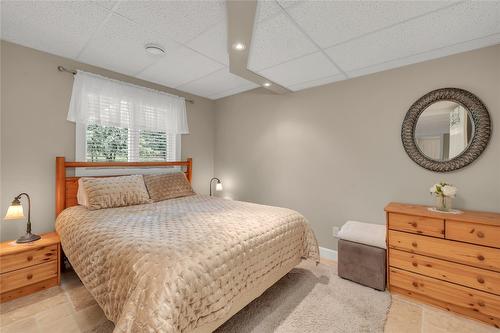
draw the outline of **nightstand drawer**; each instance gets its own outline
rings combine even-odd
[[[435,237],[444,238],[444,220],[442,219],[433,218],[418,216],[408,215],[393,213],[389,213],[389,229],[396,230],[418,234],[426,235]]]
[[[41,247],[19,253],[2,256],[0,259],[0,273],[4,273],[20,269],[39,264],[57,259],[57,251],[58,245],[54,244],[49,246]]]
[[[45,280],[50,278],[57,277],[58,273],[58,269],[57,260],[49,262],[6,273],[0,275],[0,292],[2,293],[35,283]]]
[[[500,248],[500,226],[485,225],[481,224],[446,220],[446,238],[449,239],[493,247]]]

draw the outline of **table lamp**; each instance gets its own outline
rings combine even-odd
[[[21,219],[24,218],[23,207],[20,201],[22,195],[27,196],[28,202],[28,214],[26,234],[17,239],[15,243],[27,243],[35,241],[41,238],[39,235],[33,234],[31,232],[31,225],[30,216],[31,204],[29,195],[26,193],[22,193],[15,197],[7,211],[6,215],[4,219],[7,220]]]

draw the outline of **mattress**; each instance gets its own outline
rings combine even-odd
[[[275,273],[303,258],[319,261],[318,246],[314,235],[303,216],[293,210],[197,195],[149,204],[92,211],[80,206],[68,208],[59,215],[56,222],[56,230],[60,235],[62,248],[83,283],[99,304],[108,318],[115,323],[115,332],[189,332],[225,317],[241,296],[250,293]]]

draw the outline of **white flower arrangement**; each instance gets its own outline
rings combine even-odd
[[[443,182],[439,182],[441,183],[434,184],[430,189],[430,193],[435,196],[438,197],[447,197],[454,198],[458,190],[456,187],[450,184]]]

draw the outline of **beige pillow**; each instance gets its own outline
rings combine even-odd
[[[175,172],[177,173],[148,175],[144,175],[144,180],[151,199],[155,202],[179,197],[195,195],[195,193],[192,188],[184,173],[180,172]]]
[[[79,205],[86,207],[88,206],[88,200],[87,195],[82,184],[84,178],[80,178],[79,177],[78,182],[77,201]]]
[[[142,175],[132,175],[128,176],[111,177],[99,178],[82,178],[82,185],[87,197],[87,208],[93,210],[134,205],[149,203],[151,202],[146,188],[144,182]]]

